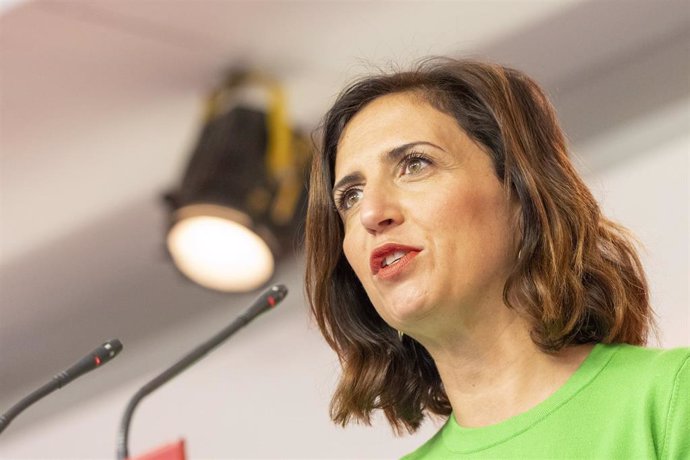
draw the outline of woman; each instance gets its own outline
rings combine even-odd
[[[343,373],[330,406],[333,420],[343,425],[353,420],[368,423],[373,410],[380,408],[396,431],[416,431],[426,414],[449,418],[439,433],[407,458],[690,458],[690,349],[663,351],[642,348],[653,322],[646,280],[634,247],[624,229],[603,217],[595,200],[570,163],[565,140],[546,96],[530,78],[514,69],[473,61],[431,60],[412,71],[366,78],[345,89],[324,119],[322,151],[313,162],[307,226],[307,293],[314,316],[328,343],[339,355]]]

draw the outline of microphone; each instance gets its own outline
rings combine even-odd
[[[262,293],[247,310],[228,326],[206,341],[198,346],[156,377],[140,388],[130,400],[122,417],[117,439],[117,460],[124,460],[129,457],[128,442],[129,428],[134,410],[142,399],[185,370],[227,339],[262,313],[274,307],[286,297],[288,290],[284,285],[274,285]]]
[[[101,366],[114,358],[123,348],[122,343],[117,339],[113,339],[104,343],[66,370],[55,375],[49,382],[33,392],[13,406],[6,412],[0,416],[0,434],[17,415],[39,400],[56,390],[62,387],[82,375]]]

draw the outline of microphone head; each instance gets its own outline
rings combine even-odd
[[[282,301],[288,294],[288,290],[286,286],[281,284],[277,284],[272,286],[269,290],[267,294],[271,295],[274,299],[276,304]]]
[[[103,344],[95,350],[92,354],[93,359],[96,366],[99,366],[107,362],[115,357],[123,348],[122,343],[117,339],[111,339]]]

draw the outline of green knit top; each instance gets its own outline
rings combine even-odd
[[[606,345],[598,344],[568,381],[550,397],[530,410],[495,425],[477,428],[465,428],[459,425],[452,414],[439,432],[422,446],[403,459],[505,459],[509,458],[576,459],[690,459],[690,348],[667,350],[652,349],[625,345]]]

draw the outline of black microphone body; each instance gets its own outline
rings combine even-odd
[[[185,370],[227,339],[262,313],[272,308],[285,298],[288,289],[282,285],[274,285],[259,296],[252,305],[231,324],[197,347],[139,389],[130,400],[123,415],[117,441],[117,459],[122,460],[129,458],[128,445],[129,428],[134,410],[141,400],[155,390]]]
[[[56,390],[64,386],[80,376],[104,364],[114,358],[123,348],[122,344],[117,338],[106,342],[80,360],[68,369],[57,374],[47,383],[24,398],[0,416],[0,433],[5,429],[14,418],[34,403]]]

